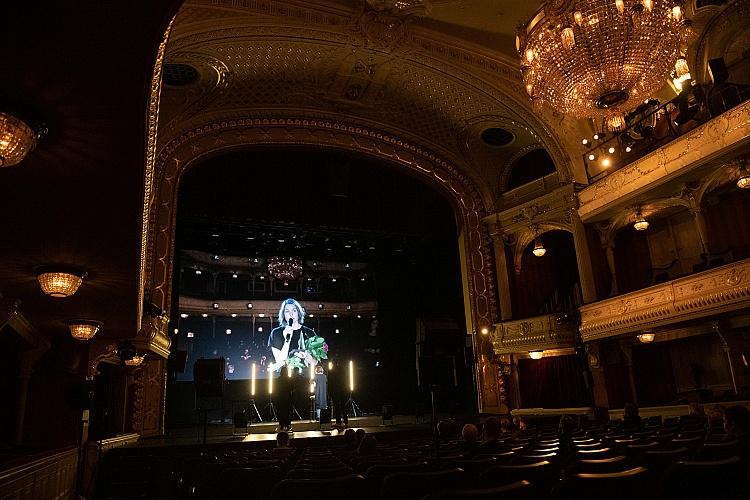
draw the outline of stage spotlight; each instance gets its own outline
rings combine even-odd
[[[221,258],[217,255],[213,255],[212,259],[215,261],[219,261],[220,259]]]
[[[210,236],[214,237],[219,237],[220,235],[215,233]]]
[[[320,310],[324,309],[324,304],[320,303],[319,303],[317,307],[318,307],[319,311]]]
[[[253,308],[253,304],[250,302],[248,302],[246,306],[248,310]]]
[[[208,314],[206,313],[202,313],[202,315],[200,315],[204,318],[207,318],[208,316]]]
[[[351,264],[350,263],[346,263],[345,266],[346,269],[350,269],[351,268]]]
[[[310,313],[309,315],[308,313],[308,317],[312,318],[316,316],[312,313]]]
[[[263,332],[263,327],[261,326],[262,327],[258,327],[257,331],[259,332]]]
[[[225,333],[227,334],[225,335],[230,335],[232,334],[232,330],[230,329],[226,329]]]
[[[265,276],[264,275],[260,275],[259,278],[261,280],[265,280]]]
[[[337,282],[337,278],[333,277],[331,280],[331,282],[335,282],[333,283]]]
[[[220,307],[218,303],[216,302],[215,301],[212,305],[213,309],[217,310]]]
[[[338,317],[338,315],[336,314],[334,314],[331,316],[335,319],[339,318]]]
[[[194,332],[187,332],[187,338],[194,338]]]
[[[232,276],[232,278],[236,278],[234,279],[238,278],[238,274],[237,273],[233,273]]]
[[[362,282],[366,281],[366,276],[365,278],[364,276],[360,278],[361,283]]]
[[[351,311],[352,309],[352,307],[349,303],[346,307],[347,312],[348,311]]]
[[[187,318],[190,316],[186,313],[181,313],[180,316],[183,319]]]
[[[336,328],[335,331],[336,334],[340,333],[340,329]]]
[[[231,316],[232,318],[236,318],[237,317],[237,313],[232,313]]]
[[[195,272],[196,275],[201,275],[202,273],[203,272],[199,269],[196,269]]]
[[[356,315],[357,319],[361,319],[363,317],[359,314]]]
[[[260,318],[264,318],[265,316],[265,314],[263,313],[259,313],[258,316]]]

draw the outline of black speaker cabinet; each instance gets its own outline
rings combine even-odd
[[[224,393],[224,380],[225,360],[223,357],[214,359],[200,359],[195,361],[193,371],[194,380],[196,393],[196,397],[201,398],[222,397]]]
[[[184,373],[186,365],[188,352],[184,350],[178,350],[173,353],[174,369],[176,373]]]
[[[717,58],[708,60],[708,66],[710,75],[714,84],[725,82],[729,78],[729,74],[728,69],[725,62],[723,58]]]

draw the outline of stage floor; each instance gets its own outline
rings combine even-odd
[[[275,443],[278,423],[274,422],[263,422],[237,428],[231,423],[210,423],[206,429],[206,444],[235,443],[259,443],[266,442],[270,444]],[[412,415],[395,415],[393,420],[383,421],[382,417],[378,415],[371,416],[350,417],[348,428],[355,429],[363,428],[367,433],[388,433],[399,432],[428,431],[432,428],[429,420],[418,420]],[[168,430],[166,436],[140,439],[137,446],[142,447],[152,446],[193,445],[203,443],[203,426],[191,426],[182,428]],[[297,442],[330,438],[343,435],[345,429],[336,429],[329,425],[321,426],[317,421],[303,420],[297,420],[292,422],[294,432],[290,433],[291,439]]]

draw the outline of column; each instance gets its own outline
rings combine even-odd
[[[707,230],[705,218],[700,209],[692,209],[691,212],[694,218],[695,227],[700,240],[702,251],[705,255],[710,253],[708,243],[707,234]]]
[[[716,321],[711,325],[719,337],[721,346],[724,352],[726,357],[727,369],[732,389],[735,395],[738,395],[738,390],[732,357],[732,350],[720,328],[719,322]]]
[[[609,296],[612,297],[618,294],[618,288],[616,276],[614,254],[614,243],[609,243],[605,246],[606,252],[607,261],[611,277],[611,288]]]
[[[571,209],[571,215],[573,230],[573,236],[579,275],[579,279],[584,303],[588,304],[597,300],[593,271],[588,244],[585,227],[578,214],[577,210]]]
[[[505,247],[504,236],[497,223],[490,232],[493,242],[495,257],[496,276],[498,287],[498,293],[500,306],[501,320],[505,321],[512,318],[512,310],[509,279],[508,278],[508,271]]]

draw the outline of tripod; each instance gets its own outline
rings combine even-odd
[[[273,401],[272,397],[269,393],[269,402],[266,406],[265,409],[267,412],[269,416],[269,421],[272,421],[277,420],[277,414]],[[257,407],[256,410],[257,412]]]
[[[348,400],[345,405],[345,406],[350,408],[352,412],[352,416],[355,417],[361,416],[363,413],[361,409],[353,398],[353,393],[351,392]]]
[[[248,410],[250,410],[250,416],[249,420],[252,425],[253,418],[257,417],[258,423],[264,422],[256,405],[254,398],[251,398],[247,407]]]

